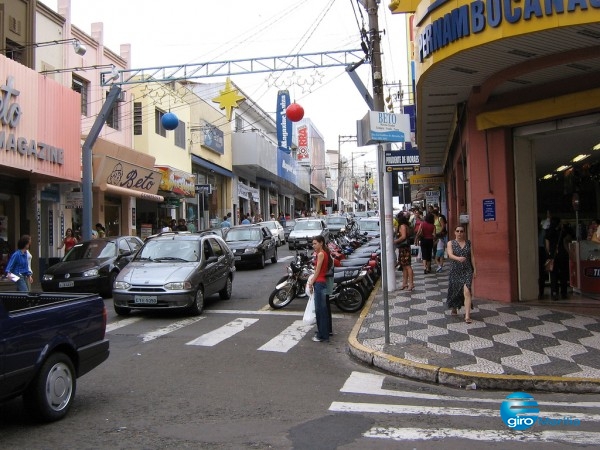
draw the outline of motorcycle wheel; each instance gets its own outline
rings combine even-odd
[[[281,289],[275,289],[271,294],[269,298],[269,305],[274,309],[279,309],[283,308],[289,304],[294,299],[295,295],[295,286],[292,284],[288,285]],[[283,277],[277,284],[281,283],[287,279],[287,277]]]
[[[354,287],[350,286],[346,286],[341,289],[339,293],[335,299],[335,303],[337,307],[341,310],[345,312],[356,312],[362,309],[364,305],[366,299],[359,290]]]

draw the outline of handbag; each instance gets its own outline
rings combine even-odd
[[[549,258],[545,260],[544,267],[545,271],[550,272],[552,272],[554,267],[554,260],[553,258]]]
[[[303,321],[305,324],[312,325],[316,323],[315,303],[314,300],[314,290],[313,292],[310,296],[305,309],[303,317]]]

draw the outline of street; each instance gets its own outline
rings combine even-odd
[[[107,334],[111,344],[111,356],[106,362],[79,380],[75,404],[66,419],[49,425],[39,425],[30,421],[23,410],[19,399],[3,404],[0,414],[0,435],[3,449],[160,448],[287,449],[439,448],[441,438],[445,449],[462,449],[466,443],[476,448],[507,448],[507,441],[518,441],[521,447],[536,449],[562,448],[598,443],[596,424],[600,418],[600,403],[591,395],[533,394],[540,405],[540,417],[569,417],[580,422],[553,426],[535,426],[530,430],[512,431],[501,421],[499,407],[508,392],[455,389],[407,380],[381,373],[351,358],[347,350],[347,338],[359,314],[343,314],[333,305],[335,335],[329,344],[311,342],[314,328],[301,323],[306,299],[295,299],[289,307],[276,311],[269,310],[267,299],[277,280],[283,276],[290,253],[284,245],[279,248],[279,263],[267,265],[264,270],[241,269],[236,272],[232,299],[221,301],[217,296],[209,299],[204,313],[198,317],[169,313],[135,313],[125,318],[114,315],[111,299],[106,300],[109,313]]]

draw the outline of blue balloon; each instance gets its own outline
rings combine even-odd
[[[162,125],[165,129],[170,131],[176,129],[179,123],[178,117],[173,113],[169,112],[163,115],[161,121]]]

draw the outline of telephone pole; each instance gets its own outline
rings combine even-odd
[[[385,344],[390,344],[389,311],[388,291],[390,284],[395,291],[395,255],[393,244],[392,213],[391,190],[391,176],[385,171],[384,162],[384,146],[380,143],[377,147],[378,181],[379,197],[379,210],[381,234],[382,280],[382,287],[384,310]],[[378,24],[378,0],[367,0],[367,12],[369,20],[369,34],[371,50],[371,60],[373,91],[373,111],[385,112],[383,82],[383,75],[381,57],[380,34]],[[389,264],[390,260],[394,263]]]

